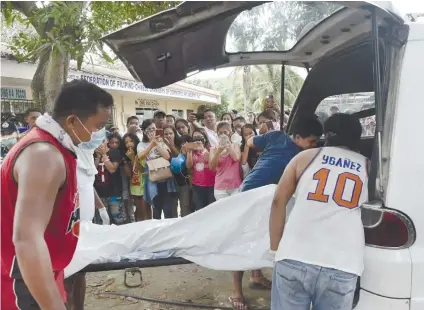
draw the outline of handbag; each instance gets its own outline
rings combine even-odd
[[[170,167],[170,162],[163,158],[161,157],[159,158],[147,161],[147,164],[149,172],[149,180],[152,182],[158,182],[167,180],[172,178],[173,176]]]

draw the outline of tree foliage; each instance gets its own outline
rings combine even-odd
[[[261,5],[240,14],[229,28],[226,49],[229,52],[278,51],[288,51],[311,27],[340,8],[337,4],[325,2],[304,1],[276,1]],[[248,66],[240,67],[234,71],[233,90],[233,105],[239,109],[258,111],[266,95],[273,94],[276,101],[281,95],[281,66],[275,65],[267,65],[265,66]],[[285,105],[292,106],[303,83],[303,79],[295,72],[287,67],[284,88]]]
[[[75,59],[79,70],[84,60],[93,62],[90,55],[98,55],[113,64],[115,58],[108,53],[100,39],[103,35],[156,13],[170,8],[178,4],[178,2],[166,1],[157,2],[113,1],[51,1],[47,2],[25,1],[3,1],[1,5],[2,13],[8,26],[11,27],[15,22],[25,24],[29,31],[16,34],[11,41],[11,50],[20,61],[39,62],[32,83],[33,99],[49,110],[52,106],[55,97],[62,84],[66,81],[69,63],[71,59]]]
[[[9,1],[2,5],[2,12],[9,27],[15,20],[29,27],[34,27],[38,35],[23,32],[19,33],[12,38],[12,46],[13,52],[20,60],[35,62],[46,49],[66,55],[70,53],[71,59],[77,60],[79,70],[86,53],[99,55],[109,62],[115,61],[105,50],[100,38],[106,34],[147,17],[158,12],[171,8],[177,4],[171,1],[153,2],[113,1],[53,1],[38,7],[35,2],[27,1],[26,3]]]

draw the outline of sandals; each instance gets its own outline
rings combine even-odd
[[[229,300],[232,305],[233,309],[236,310],[249,310],[249,308],[247,304],[246,305],[246,300],[243,298],[241,298],[229,297]]]
[[[260,277],[262,278],[259,278],[259,282],[253,282],[251,278],[249,285],[249,288],[253,290],[271,290],[272,286],[272,282],[264,277]]]

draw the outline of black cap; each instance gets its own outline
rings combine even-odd
[[[156,110],[154,113],[153,117],[159,116],[160,115],[164,115],[162,116],[166,117],[166,113],[164,111],[160,110]]]

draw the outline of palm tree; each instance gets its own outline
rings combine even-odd
[[[277,65],[268,65],[264,66],[255,66],[255,70],[253,74],[254,85],[251,96],[257,99],[253,102],[252,111],[261,111],[264,99],[268,95],[272,93],[277,102],[278,102],[281,97],[281,66]],[[288,67],[286,67],[285,72],[284,90],[285,106],[292,106],[294,103],[303,84],[303,78],[298,74]]]
[[[317,22],[341,7],[332,3],[312,2],[294,2],[284,1],[263,4],[248,11],[243,12],[235,19],[228,32],[227,52],[245,52],[270,50],[275,51],[282,51],[290,49],[305,31],[305,27],[312,22]],[[273,92],[275,98],[279,98],[281,93],[281,66],[266,65],[268,66],[247,66],[236,68],[233,74],[234,79],[233,84],[234,91],[240,91],[236,82],[239,81],[241,72],[242,96],[243,108],[245,112],[251,108],[258,111],[264,97]],[[303,83],[303,79],[290,68],[286,68],[284,87],[285,96],[285,105],[292,106]],[[239,105],[241,94],[235,92],[233,105]]]

